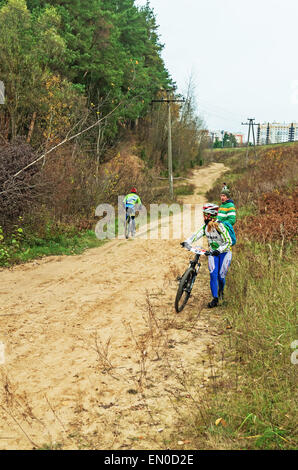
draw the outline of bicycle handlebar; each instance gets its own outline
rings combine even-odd
[[[182,244],[180,245],[187,250],[196,254],[201,255],[209,256],[210,254],[210,252],[200,247],[193,247],[189,244],[187,243]]]

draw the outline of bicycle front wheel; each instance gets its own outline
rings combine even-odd
[[[179,285],[175,301],[175,309],[177,313],[180,313],[184,308],[190,297],[194,281],[195,272],[193,268],[189,268],[184,274],[181,279]]]

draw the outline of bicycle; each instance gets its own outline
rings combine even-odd
[[[125,236],[127,240],[129,237],[129,233],[131,233],[131,236],[134,237],[135,235],[135,222],[133,218],[135,215],[133,208],[128,207],[126,211],[125,226]]]
[[[178,314],[183,310],[187,303],[191,295],[192,290],[201,265],[199,261],[202,255],[209,256],[210,252],[200,247],[193,247],[187,244],[184,244],[183,247],[189,251],[195,253],[195,258],[190,261],[188,269],[185,272],[182,277],[178,277],[179,284],[178,289],[175,300],[175,309]]]

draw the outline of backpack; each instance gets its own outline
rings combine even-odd
[[[232,241],[232,246],[234,246],[235,245],[237,241],[235,232],[233,226],[228,222],[222,222],[227,228]]]

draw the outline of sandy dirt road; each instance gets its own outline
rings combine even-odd
[[[204,309],[209,296],[209,278],[205,261],[202,265],[202,275],[185,310],[179,316],[173,311],[177,285],[176,276],[184,272],[190,257],[179,245],[179,240],[149,240],[141,236],[142,229],[135,240],[114,240],[79,256],[69,257],[50,257],[6,270],[0,270],[0,341],[5,345],[5,363],[0,366],[0,449],[62,448],[67,449],[89,448],[104,449],[168,449],[169,442],[182,441],[176,426],[185,410],[177,409],[176,402],[182,397],[191,399],[193,393],[200,393],[187,386],[186,374],[194,384],[197,376],[202,387],[209,381],[206,365],[207,348],[215,342],[217,333],[213,324],[217,314]],[[202,205],[205,201],[204,194],[226,169],[223,164],[213,164],[208,168],[194,170],[191,180],[196,186],[195,195],[183,198],[184,203]]]

